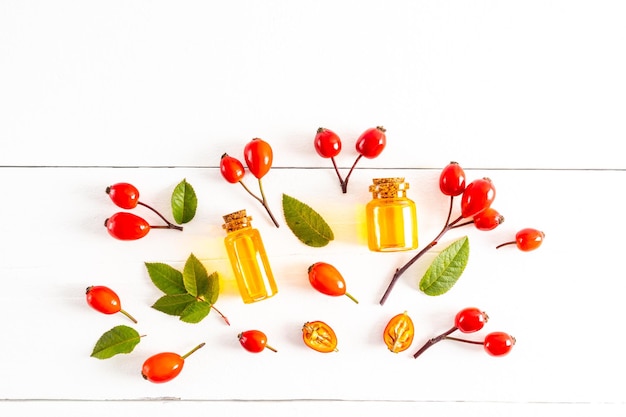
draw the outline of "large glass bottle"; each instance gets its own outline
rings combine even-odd
[[[369,249],[373,251],[384,252],[412,250],[418,248],[418,240],[416,206],[414,202],[406,197],[406,191],[409,187],[408,183],[404,182],[404,178],[379,178],[373,180],[373,184],[368,188],[374,198],[366,206],[366,220]]]
[[[277,287],[259,231],[251,226],[251,217],[247,216],[245,209],[223,216],[224,221],[223,228],[228,232],[224,240],[226,249],[242,299],[246,303],[251,303],[271,297],[277,293]]]

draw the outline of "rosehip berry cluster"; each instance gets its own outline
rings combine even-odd
[[[378,157],[384,149],[386,145],[386,130],[381,126],[377,126],[366,130],[359,136],[356,142],[356,148],[358,155],[347,175],[345,179],[343,179],[336,164],[335,158],[340,152],[342,148],[341,140],[336,133],[326,128],[320,127],[317,131],[314,140],[314,147],[320,157],[331,159],[334,168],[339,180],[343,194],[347,193],[348,181],[356,165],[362,157],[372,159]]]
[[[469,307],[463,309],[456,314],[454,321],[454,327],[436,337],[430,339],[413,355],[414,359],[418,357],[435,344],[443,340],[450,340],[473,344],[482,345],[487,353],[493,356],[503,356],[510,352],[516,341],[514,337],[504,332],[494,332],[487,334],[482,341],[478,341],[452,337],[450,335],[458,330],[463,333],[474,333],[482,329],[489,319],[486,313],[475,307]]]
[[[109,234],[115,238],[121,240],[136,240],[142,238],[148,234],[151,229],[170,229],[182,231],[183,227],[176,225],[169,221],[160,213],[155,209],[139,200],[139,191],[135,186],[129,183],[121,182],[107,187],[105,191],[117,206],[124,209],[133,209],[139,205],[144,206],[158,215],[167,225],[151,225],[141,217],[129,212],[117,212],[105,220],[104,224]]]
[[[442,169],[439,179],[439,187],[444,196],[450,196],[448,214],[444,226],[434,239],[403,266],[396,270],[392,279],[380,301],[381,306],[385,302],[391,290],[400,276],[416,261],[439,242],[443,235],[450,230],[469,225],[473,225],[479,231],[489,231],[494,229],[504,222],[504,218],[492,205],[496,195],[496,189],[490,178],[485,177],[477,179],[467,184],[464,170],[457,162],[452,161]],[[516,240],[504,243],[498,246],[499,247],[510,244],[517,244],[518,248],[525,251],[536,249],[542,242],[544,233],[535,229],[524,229],[517,233]],[[459,216],[451,221],[454,204],[454,198],[461,196]]]
[[[445,195],[451,197],[447,217],[443,228],[433,240],[402,267],[397,269],[390,283],[380,301],[381,306],[385,302],[391,290],[400,276],[415,262],[429,250],[436,245],[444,234],[450,230],[459,227],[472,224],[479,230],[492,230],[504,221],[504,217],[496,210],[491,207],[496,195],[495,186],[489,178],[479,178],[467,184],[465,172],[457,162],[452,161],[444,167],[440,174],[439,181],[440,191]],[[455,220],[451,221],[455,197],[461,197],[460,208],[460,214]]]
[[[265,141],[259,138],[254,138],[244,146],[244,159],[249,171],[257,178],[259,189],[261,196],[257,196],[247,187],[243,181],[245,174],[244,166],[240,160],[225,153],[221,156],[220,163],[220,171],[225,180],[233,184],[237,183],[241,184],[244,189],[264,207],[276,227],[279,227],[279,224],[270,210],[263,188],[261,179],[268,173],[272,165],[273,159],[273,151],[271,146]]]

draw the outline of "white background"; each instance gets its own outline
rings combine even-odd
[[[262,414],[307,415],[351,413],[462,413],[466,415],[623,415],[626,407],[622,381],[626,368],[622,350],[622,192],[626,177],[620,143],[625,136],[626,5],[619,1],[342,1],[294,2],[290,1],[0,1],[0,257],[2,334],[0,349],[0,410],[10,412],[63,410],[68,416],[86,413],[218,411],[220,415]],[[440,170],[452,159],[462,164],[470,180],[487,176],[497,185],[496,207],[507,221],[492,233],[468,229],[450,232],[445,241],[468,234],[471,246],[470,263],[455,288],[441,297],[429,297],[417,291],[417,282],[436,250],[406,272],[383,307],[377,303],[395,268],[407,261],[412,253],[378,254],[367,251],[361,226],[371,178],[403,175],[411,186],[408,194],[418,205],[420,245],[427,244],[444,224],[448,201],[436,186]],[[230,328],[213,313],[197,325],[184,324],[149,307],[161,295],[148,278],[143,262],[165,262],[180,268],[191,252],[223,277],[223,290],[216,306],[230,318]],[[102,221],[118,210],[103,192],[107,185],[124,180],[138,186],[142,200],[168,214],[171,191],[184,177],[195,187],[199,201],[197,216],[180,231],[155,230],[138,242],[120,242],[107,235]],[[246,207],[264,239],[280,289],[276,298],[245,306],[235,291],[222,243],[221,215]],[[455,312],[473,304],[487,311],[491,318],[485,331],[504,330],[519,339],[511,355],[494,359],[475,346],[441,342],[415,361],[411,355],[426,340],[449,328]],[[225,183],[218,170],[219,157],[225,152],[241,158],[244,145],[255,136],[267,140],[274,148],[274,166],[262,183],[281,228],[274,228],[261,208],[240,186]],[[135,326],[145,336],[133,353],[102,361],[88,357],[97,338],[112,326],[131,323],[121,315],[103,316],[87,307],[83,289],[96,283],[116,288],[124,305],[140,322]],[[337,160],[344,175],[356,156],[354,142],[362,131],[377,124],[387,128],[388,145],[379,158],[361,160],[344,195],[329,162],[312,149],[316,128],[329,127],[342,137],[344,148]],[[337,238],[325,248],[306,248],[286,228],[280,205],[283,192],[312,205],[331,225]],[[162,349],[183,353],[200,342],[207,345],[190,357],[178,379],[158,386],[139,376],[142,361]],[[307,283],[306,267],[320,259],[339,267],[359,304],[318,294]],[[415,342],[409,351],[396,355],[387,351],[379,335],[388,319],[406,309],[416,323]],[[339,352],[323,356],[308,349],[300,341],[300,326],[307,320],[325,320],[339,335]],[[524,227],[537,227],[546,232],[545,245],[532,253],[493,248]],[[249,328],[263,329],[278,353],[249,354],[238,345],[236,334]],[[249,173],[244,181],[255,190],[255,180]],[[135,212],[157,222],[148,211]]]

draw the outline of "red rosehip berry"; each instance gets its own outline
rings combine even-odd
[[[202,343],[183,356],[173,352],[162,352],[149,357],[143,364],[141,374],[144,379],[154,383],[162,383],[170,381],[180,374],[183,368],[186,358],[206,344]]]
[[[271,168],[273,160],[273,151],[269,143],[259,138],[255,138],[248,142],[244,148],[244,158],[250,172],[258,179],[264,177]]]
[[[127,183],[121,182],[123,183],[117,183],[107,187],[105,191],[109,196],[114,203],[119,207],[125,209],[132,209],[136,207],[139,202],[139,191],[134,185]]]
[[[249,351],[249,352],[258,353],[262,351],[266,348],[274,352],[277,352],[277,350],[267,344],[267,339],[266,335],[262,331],[256,330],[248,330],[238,334],[238,339],[243,348]]]
[[[498,211],[491,207],[490,207],[473,217],[473,223],[477,229],[483,231],[487,231],[495,229],[496,227],[504,222],[504,218]]]
[[[315,149],[319,156],[326,158],[333,158],[339,154],[342,148],[341,140],[338,135],[334,132],[326,128],[320,127],[317,131],[314,140],[314,145]]]
[[[244,166],[238,159],[228,155],[229,154],[224,153],[220,160],[220,171],[222,175],[228,182],[232,183],[236,183],[242,180],[245,174]]]
[[[478,331],[482,329],[489,319],[487,314],[479,309],[474,307],[468,307],[458,312],[455,317],[454,324],[457,329],[464,333],[470,333]]]
[[[486,335],[483,344],[484,348],[487,353],[493,356],[503,356],[509,353],[516,342],[516,339],[512,336],[504,332],[493,332]]]
[[[321,293],[332,296],[346,296],[356,303],[358,303],[357,299],[346,291],[346,284],[344,279],[340,272],[332,265],[324,262],[316,262],[308,267],[308,275],[309,281],[313,288],[314,288]]]
[[[89,286],[86,290],[86,298],[87,304],[97,311],[106,314],[122,313],[137,324],[137,320],[133,317],[121,307],[120,299],[116,292],[110,288],[105,286]]]
[[[537,229],[531,228],[524,228],[516,233],[515,240],[503,243],[495,247],[498,248],[508,245],[515,244],[519,250],[526,252],[532,251],[540,247],[545,237],[545,233]]]
[[[129,212],[118,212],[105,220],[104,224],[109,234],[115,238],[121,240],[136,240],[142,238],[147,235],[151,228],[151,226],[142,218]]]
[[[357,140],[356,145],[356,149],[359,154],[369,159],[376,158],[384,149],[386,145],[386,130],[381,126],[368,129],[361,134]]]
[[[440,190],[444,195],[455,196],[462,194],[465,189],[466,181],[465,173],[461,166],[456,162],[452,161],[441,171],[439,182]]]
[[[489,178],[483,178],[472,181],[464,190],[462,196],[461,205],[462,217],[465,218],[473,217],[490,207],[496,195],[495,188],[492,182]]]
[[[125,209],[132,209],[140,205],[147,208],[156,214],[167,224],[167,228],[183,231],[183,227],[174,224],[168,220],[154,208],[140,201],[139,200],[139,192],[136,187],[128,183],[117,183],[106,188],[106,192],[114,203],[118,206]],[[143,237],[149,230],[142,230],[140,233],[136,228],[143,228],[142,223],[146,223],[141,218],[123,215],[115,215],[116,220],[110,219],[105,220],[105,225],[113,236],[123,240],[134,240]],[[114,225],[115,221],[126,224],[123,226],[120,224]],[[164,228],[161,226],[150,226],[154,228]],[[135,229],[134,233],[130,229]],[[135,224],[132,227],[130,223]],[[124,238],[120,236],[128,236]]]

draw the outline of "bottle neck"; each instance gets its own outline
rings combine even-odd
[[[371,192],[374,199],[406,198],[406,191],[409,187],[408,183],[404,182],[404,178],[381,178],[379,179],[374,179],[372,185],[370,185],[369,190]]]
[[[229,234],[240,230],[249,229],[252,227],[251,223],[252,217],[246,215],[246,210],[241,210],[236,212],[223,216],[225,222],[222,226],[226,231]]]

